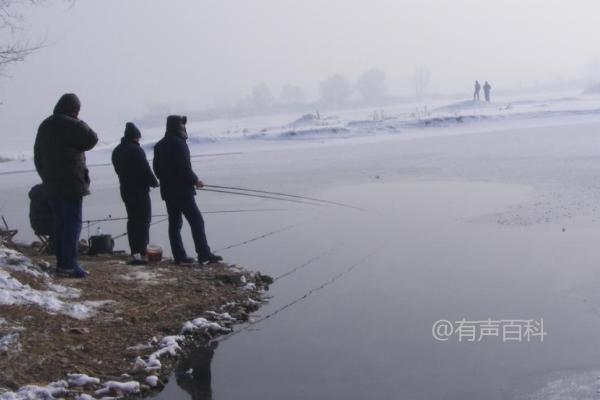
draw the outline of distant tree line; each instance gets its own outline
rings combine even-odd
[[[300,108],[304,106],[333,108],[342,107],[352,104],[364,104],[369,105],[382,103],[390,99],[388,91],[386,74],[382,69],[372,68],[361,73],[354,81],[341,74],[334,74],[321,81],[319,87],[319,98],[314,102],[308,103],[306,95],[300,87],[289,84],[285,85],[277,96],[273,94],[268,86],[262,83],[254,87],[249,94],[238,101],[236,108],[247,112],[259,112],[284,108]],[[421,67],[416,69],[410,78],[414,97],[421,98],[429,92],[430,78],[429,70]]]

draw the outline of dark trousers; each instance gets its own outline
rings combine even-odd
[[[185,194],[167,198],[165,199],[169,220],[169,238],[173,256],[176,261],[185,259],[187,255],[183,245],[181,236],[182,220],[182,215],[184,215],[190,226],[195,247],[198,257],[207,257],[211,252],[207,242],[202,214],[198,208],[193,194]]]
[[[70,269],[78,267],[79,240],[82,226],[82,197],[69,199],[57,198],[50,200],[54,221],[54,240],[55,252],[57,263],[57,268],[64,269]]]
[[[151,220],[151,201],[149,193],[140,193],[138,194],[122,194],[122,198],[125,204],[127,215],[127,230],[128,238],[131,254],[145,254],[147,246],[149,242],[149,232]]]

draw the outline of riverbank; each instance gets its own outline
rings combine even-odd
[[[29,248],[10,249],[3,244],[0,248],[0,388],[0,399],[20,399],[32,394],[49,394],[56,397],[83,398],[110,396],[125,396],[160,389],[173,369],[179,356],[207,342],[210,338],[230,332],[234,324],[247,320],[250,313],[258,308],[271,280],[267,277],[225,264],[213,264],[201,267],[174,266],[168,261],[146,266],[127,266],[124,257],[83,257],[82,262],[90,273],[88,278],[80,280],[54,277],[50,266],[51,258],[35,256]]]

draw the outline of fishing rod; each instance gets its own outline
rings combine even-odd
[[[228,214],[232,213],[255,212],[261,212],[284,211],[291,211],[294,209],[284,208],[256,208],[258,209],[236,210],[224,210],[208,211],[204,211],[203,214]],[[99,224],[103,222],[122,221],[129,219],[128,217],[124,217],[114,218],[109,215],[108,218],[98,219],[90,219],[82,221],[86,226],[87,231],[88,235],[88,241],[90,238],[90,228]],[[167,214],[157,214],[152,216],[152,218],[168,217]],[[128,234],[125,233],[116,237],[115,239],[119,238]],[[150,226],[154,225],[157,222],[152,222]]]
[[[203,214],[214,214],[231,213],[252,212],[256,212],[279,211],[288,211],[291,209],[250,209],[246,210],[231,210],[213,211],[203,212]],[[153,222],[148,226],[152,226],[164,222],[168,220],[168,214],[159,214],[152,217],[157,217],[161,216],[165,218]],[[114,240],[122,238],[122,237],[127,236],[127,232],[125,232],[119,235],[118,235],[113,238]],[[117,219],[107,220],[110,221]],[[241,245],[240,243],[236,245]],[[123,218],[126,219],[128,218]]]
[[[228,210],[202,211],[202,214],[215,214],[232,213],[255,212],[261,212],[284,211],[291,211],[295,209],[286,209],[276,208],[274,209],[250,209]],[[93,219],[81,221],[84,223],[93,225],[99,223],[104,222],[119,221],[126,220],[130,217],[120,217],[114,218],[109,215],[108,218],[100,219]],[[153,218],[163,217],[167,217],[169,214],[156,214],[151,216]]]
[[[259,198],[269,199],[296,203],[305,204],[316,206],[322,206],[322,204],[311,202],[286,198],[264,195],[256,194],[244,193],[228,190],[212,189],[203,187],[199,190],[210,192],[213,192],[230,194],[244,196]]]
[[[154,226],[152,225],[158,224],[164,222],[168,220],[168,217],[167,217],[160,220],[152,222],[149,226]],[[115,240],[119,239],[128,235],[128,233],[126,232],[123,233],[114,237],[113,240]]]
[[[321,284],[309,290],[300,296],[280,307],[268,314],[253,321],[249,322],[244,326],[238,330],[221,337],[213,340],[216,342],[222,342],[228,340],[238,334],[245,331],[266,320],[282,312],[306,299],[315,293],[320,291],[331,285],[364,263],[368,259],[381,251],[384,247],[379,247],[357,261],[339,273],[330,278]]]
[[[321,199],[310,197],[291,194],[254,189],[238,187],[233,187],[213,185],[204,185],[204,187],[209,188],[229,190],[234,190],[248,192],[258,193],[270,195],[281,196],[306,200],[327,204],[340,206],[357,210],[366,211],[358,207],[343,203]]]

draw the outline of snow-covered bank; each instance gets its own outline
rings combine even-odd
[[[214,336],[230,332],[235,324],[247,319],[249,313],[257,309],[270,280],[257,273],[247,273],[236,267],[214,264],[201,269],[175,267],[166,262],[154,266],[128,267],[119,258],[84,259],[91,274],[86,280],[58,279],[53,276],[45,260],[25,255],[4,245],[0,246],[0,332],[0,400],[18,400],[71,398],[75,399],[116,398],[161,389],[180,356]],[[257,287],[249,292],[244,285],[233,282],[252,281]],[[152,279],[131,279],[132,275],[152,274]],[[161,292],[156,293],[156,284],[160,284]],[[28,385],[33,382],[46,384]]]
[[[600,96],[574,94],[557,97],[553,96],[527,98],[509,97],[500,98],[490,103],[467,101],[444,102],[440,100],[346,110],[309,113],[301,116],[292,114],[250,117],[228,120],[193,121],[188,122],[189,144],[194,155],[213,155],[242,152],[293,148],[329,144],[358,143],[365,141],[391,140],[427,136],[437,136],[475,131],[495,130],[512,127],[553,125],[587,121],[600,121]],[[12,160],[0,164],[0,173],[23,171],[33,171],[31,148],[4,151]],[[97,148],[88,153],[88,164],[101,165],[110,164],[110,153],[119,140],[114,134],[107,137],[100,131],[101,141]],[[151,158],[153,144],[162,137],[164,128],[159,126],[144,128],[143,146]]]
[[[4,246],[0,246],[0,305],[35,305],[41,307],[49,313],[60,313],[76,319],[84,319],[94,315],[94,308],[107,303],[102,301],[88,301],[80,302],[76,301],[80,296],[80,291],[74,288],[54,283],[50,276],[41,269],[45,264],[34,265],[31,260],[20,253]],[[31,276],[40,289],[34,289],[28,284],[23,284],[11,273],[15,272]]]

